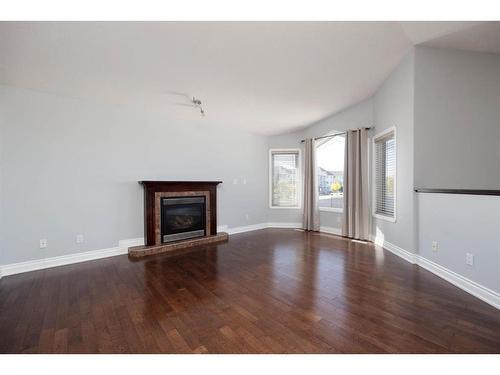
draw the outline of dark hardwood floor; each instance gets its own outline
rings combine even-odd
[[[228,243],[204,246],[181,255],[159,256],[133,261],[121,256],[5,277],[0,282],[0,352],[5,353],[396,353],[500,353],[500,312],[430,273],[370,244],[355,243],[335,236],[282,229],[267,229],[231,236]]]

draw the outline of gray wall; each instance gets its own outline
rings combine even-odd
[[[500,197],[494,196],[483,196],[443,194],[419,194],[419,249],[420,255],[476,282],[500,293],[500,217]],[[465,261],[467,252],[474,254],[474,266],[468,266]],[[438,241],[438,251],[432,251],[432,241]]]
[[[416,47],[415,126],[415,182],[417,187],[446,188],[500,189],[500,59],[499,55],[422,47]]]
[[[411,252],[416,252],[417,247],[416,238],[415,217],[416,213],[415,204],[415,195],[413,191],[413,140],[414,124],[413,120],[414,100],[414,54],[411,50],[399,65],[390,75],[379,89],[373,98],[374,106],[374,113],[375,135],[390,127],[396,127],[397,160],[396,197],[396,223],[390,222],[381,219],[373,218],[373,224],[372,233],[399,247]]]
[[[334,132],[341,132],[350,129],[372,126],[373,120],[373,104],[371,99],[369,98],[334,115],[320,121],[300,131],[271,137],[269,141],[269,148],[302,148],[300,141],[305,138],[318,137]],[[302,210],[290,209],[277,209],[269,208],[268,219],[269,222],[293,222],[298,223],[302,221]],[[332,212],[320,212],[320,225],[337,229],[341,227],[341,214]]]
[[[185,180],[224,180],[218,192],[219,225],[239,226],[267,222],[267,170],[268,138],[222,128],[207,127],[202,120],[178,123],[156,114],[135,112],[89,102],[0,86],[2,109],[2,147],[1,151],[2,181],[1,207],[3,263],[6,264],[116,246],[120,239],[143,237],[143,215],[142,188],[136,181],[144,179]],[[39,249],[39,241],[42,237],[48,239],[48,249]],[[76,244],[75,235],[82,233],[85,237],[85,244]],[[239,184],[232,184],[235,178]]]
[[[498,189],[500,185],[500,57],[488,54],[422,47],[416,47],[415,54],[415,182],[416,187]],[[500,293],[500,197],[433,194],[418,194],[418,247],[419,255]],[[474,254],[474,266],[465,265],[465,257],[466,252]],[[432,241],[438,241],[438,252],[432,250]]]

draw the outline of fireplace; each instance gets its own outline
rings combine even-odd
[[[128,249],[129,257],[134,258],[191,248],[196,246],[219,243],[228,240],[228,233],[217,231],[217,199],[216,194],[217,186],[221,181],[139,181],[144,188],[144,223],[145,245],[133,246]]]
[[[167,197],[161,198],[161,242],[165,243],[198,237],[202,237],[206,235],[206,207],[205,196],[195,196],[191,197]]]

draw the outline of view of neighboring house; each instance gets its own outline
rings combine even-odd
[[[330,171],[320,167],[318,173],[318,183],[319,191],[320,195],[326,195],[336,192],[334,193],[343,192],[343,171]]]
[[[330,208],[341,209],[343,206],[343,171],[330,171],[320,167],[318,170],[318,179],[319,201],[319,208]]]

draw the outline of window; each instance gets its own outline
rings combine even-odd
[[[391,221],[396,221],[396,145],[395,128],[391,128],[386,131],[374,137],[375,169],[375,179],[374,216]]]
[[[297,149],[290,150],[270,150],[270,204],[271,208],[300,208],[300,151]]]
[[[317,141],[316,148],[317,170],[319,201],[319,210],[326,211],[342,212],[343,208],[344,165],[345,135],[340,135]]]

